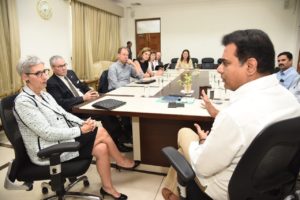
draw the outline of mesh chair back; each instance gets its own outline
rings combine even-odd
[[[239,162],[231,178],[229,185],[229,196],[231,200],[247,200],[245,199],[257,200],[282,199],[289,194],[290,194],[295,184],[295,182],[299,172],[300,162],[300,117],[284,120],[270,125],[263,129],[257,137],[252,142]]]

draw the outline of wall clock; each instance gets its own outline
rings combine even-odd
[[[53,13],[51,6],[48,0],[38,0],[37,3],[37,11],[40,16],[41,17],[46,20],[50,19]]]

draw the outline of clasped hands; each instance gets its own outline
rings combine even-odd
[[[99,95],[97,91],[93,90],[90,90],[84,94],[83,99],[85,101],[94,99],[98,97],[99,97]]]
[[[94,120],[90,118],[87,119],[87,120],[83,122],[82,127],[81,125],[80,129],[83,134],[88,133],[92,131],[96,128],[97,124],[96,125],[96,120]]]

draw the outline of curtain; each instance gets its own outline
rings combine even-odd
[[[119,17],[108,13],[99,9],[74,1],[73,0],[71,4],[72,10],[72,65],[73,69],[76,73],[81,79],[91,79],[96,75],[93,75],[91,70],[93,63],[101,60],[105,60],[114,61],[117,51],[120,46],[120,23]]]
[[[22,85],[21,79],[16,70],[16,66],[20,58],[20,45],[19,28],[17,15],[16,0],[1,0],[0,3],[0,48],[1,46],[0,55],[0,97],[8,95],[13,93],[20,89]]]

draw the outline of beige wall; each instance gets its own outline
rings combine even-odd
[[[72,25],[70,1],[68,0],[48,0],[53,10],[53,15],[51,19],[47,20],[42,19],[38,14],[36,8],[36,4],[37,0],[16,0],[17,4],[18,14],[20,29],[21,56],[32,55],[38,55],[45,63],[48,67],[50,57],[55,54],[62,55],[70,65],[71,64],[72,48]],[[96,6],[96,7],[111,13],[121,16],[123,15],[123,8],[110,2],[109,0],[80,0],[81,2]]]
[[[127,40],[133,40],[133,49],[135,52],[135,27],[134,23],[135,19],[152,18],[161,17],[161,39],[162,57],[164,62],[170,62],[171,58],[180,56],[181,51],[186,48],[190,50],[193,57],[201,58],[207,56],[211,56],[216,59],[221,56],[223,47],[219,44],[223,35],[237,29],[257,28],[263,30],[269,34],[275,46],[276,53],[287,50],[292,52],[295,56],[294,63],[295,65],[298,58],[300,30],[299,32],[300,18],[299,0],[289,0],[290,4],[288,8],[284,8],[284,0],[228,0],[224,1],[204,1],[194,4],[143,7],[125,8],[125,18],[122,19],[122,43],[125,44]],[[298,6],[296,6],[295,2],[298,2]]]
[[[216,59],[221,56],[223,47],[220,44],[221,37],[225,34],[237,29],[254,28],[258,28],[267,32],[271,38],[275,46],[276,54],[285,50],[291,51],[295,55],[294,63],[295,65],[298,58],[298,52],[300,40],[300,0],[291,0],[290,8],[284,9],[284,0],[227,0],[221,1],[206,1],[192,4],[146,7],[124,8],[124,16],[121,20],[121,34],[122,44],[125,45],[127,40],[133,41],[133,50],[135,55],[135,32],[134,19],[161,17],[161,40],[162,54],[164,63],[169,62],[171,58],[178,57],[184,48],[188,48],[191,52],[192,56],[200,59],[205,56],[211,56]],[[35,54],[40,57],[48,64],[48,58],[54,54],[59,54],[65,57],[68,63],[70,63],[71,55],[71,31],[71,18],[69,2],[62,0],[49,0],[53,8],[53,17],[49,20],[44,20],[38,16],[36,9],[36,0],[17,0],[20,29],[21,45],[21,55]],[[292,2],[299,2],[297,6]]]
[[[29,55],[37,55],[45,62],[46,66],[49,66],[49,59],[52,55],[57,54],[62,55],[66,60],[66,62],[70,63],[71,55],[71,44],[72,40],[71,35],[72,30],[71,28],[71,24],[70,5],[68,1],[60,0],[49,0],[51,6],[53,10],[53,14],[51,19],[47,20],[42,19],[38,14],[36,8],[36,0],[16,0],[19,20],[20,32],[21,54],[22,57]]]

